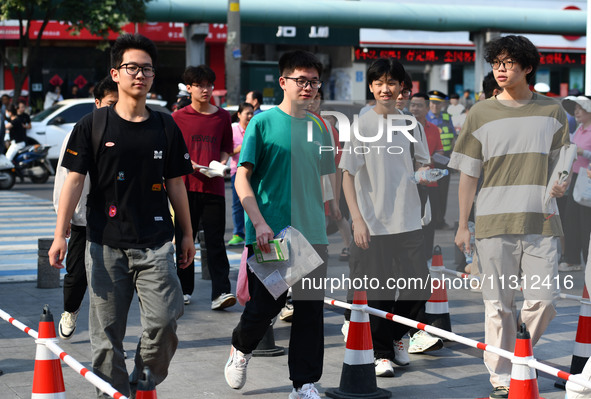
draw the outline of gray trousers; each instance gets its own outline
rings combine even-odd
[[[476,239],[476,246],[482,281],[482,290],[485,308],[485,343],[513,352],[515,347],[516,336],[519,324],[525,323],[532,339],[532,346],[536,344],[555,315],[554,298],[558,291],[557,267],[558,263],[557,249],[558,241],[557,237],[547,237],[536,234],[523,235],[507,234],[484,239]],[[512,366],[511,361],[489,352],[484,352],[484,362],[490,373],[490,381],[493,387],[510,385]],[[518,315],[515,301],[515,294],[521,287],[523,294],[523,303]]]
[[[181,287],[176,272],[173,244],[169,242],[160,247],[141,249],[118,249],[87,241],[86,250],[86,268],[90,298],[89,321],[89,330],[92,352],[93,372],[109,383],[122,394],[129,396],[130,392],[129,378],[125,364],[123,348],[128,313],[135,289],[138,295],[143,331],[138,344],[135,359],[135,369],[141,372],[144,366],[149,367],[156,384],[162,382],[168,374],[168,367],[178,345],[178,339],[176,334],[177,320],[183,313],[184,309]],[[98,391],[98,397],[103,398],[102,394]]]

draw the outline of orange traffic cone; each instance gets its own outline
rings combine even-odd
[[[365,291],[356,291],[354,295],[343,366],[339,389],[330,388],[324,393],[328,397],[339,399],[367,398],[374,399],[391,398],[391,392],[377,388],[369,315],[361,310],[360,307],[367,304],[367,297]]]
[[[434,326],[452,332],[451,323],[449,311],[449,307],[447,293],[443,278],[443,271],[444,267],[442,257],[441,246],[435,246],[433,252],[431,268],[432,268],[432,278],[439,280],[440,284],[433,284],[433,291],[431,297],[425,305],[425,311],[428,323]],[[441,270],[441,273],[436,272]]]
[[[40,320],[38,334],[34,371],[34,378],[31,399],[64,399],[66,398],[60,359],[45,346],[45,342],[50,341],[57,342],[53,317],[49,309],[49,305],[45,305]]]
[[[522,323],[518,332],[515,347],[514,357],[520,358],[513,360],[509,393],[509,399],[540,399],[535,369],[530,368],[526,363],[529,359],[533,358],[533,354],[530,335],[526,329],[526,325]]]
[[[148,367],[144,367],[142,375],[138,381],[137,390],[135,398],[138,399],[157,399],[155,384],[151,376],[151,373]]]
[[[570,374],[577,374],[581,373],[591,355],[591,302],[589,298],[589,294],[586,286],[584,286],[583,294],[581,302],[580,313],[574,347],[570,370]],[[558,380],[555,384],[556,387],[564,389],[566,381],[562,380]]]

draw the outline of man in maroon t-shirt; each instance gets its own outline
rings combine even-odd
[[[211,161],[218,161],[225,165],[232,150],[232,137],[231,118],[228,112],[210,103],[216,75],[207,65],[189,66],[183,74],[183,79],[191,98],[191,104],[174,113],[173,117],[183,134],[195,172],[183,177],[188,194],[194,239],[201,221],[204,233],[207,262],[212,281],[211,306],[212,310],[219,310],[236,304],[236,297],[232,295],[229,277],[229,263],[226,253],[224,237],[225,229],[225,185],[223,177],[209,177],[199,171],[200,166],[209,166]],[[189,304],[194,288],[194,263],[185,269],[176,269],[181,282],[185,304]]]

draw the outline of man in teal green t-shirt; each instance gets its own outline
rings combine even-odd
[[[335,172],[334,159],[329,132],[320,119],[306,111],[321,85],[322,65],[313,54],[301,50],[283,54],[279,62],[280,75],[279,82],[285,96],[280,105],[253,118],[246,130],[235,180],[235,187],[247,215],[245,227],[246,242],[249,246],[249,256],[252,255],[252,244],[257,243],[265,253],[269,251],[268,241],[290,224],[302,233],[323,259],[324,263],[307,276],[313,280],[326,277],[327,244],[321,176]],[[303,290],[299,282],[293,287],[294,311],[291,332],[288,365],[294,389],[288,398],[320,398],[313,383],[321,379],[324,343],[323,312],[323,292]],[[246,383],[246,366],[253,351],[266,332],[272,320],[284,306],[287,292],[275,300],[255,275],[248,270],[250,298],[232,337],[232,349],[225,370],[226,381],[232,388],[239,389]]]

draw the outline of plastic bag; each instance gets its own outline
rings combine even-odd
[[[284,240],[287,244],[288,255],[286,260],[282,261],[267,261],[263,263],[257,262],[256,256],[251,256],[247,261],[251,270],[264,285],[272,296],[277,299],[292,286],[323,263],[322,259],[312,246],[298,230],[290,226],[288,226],[275,236],[275,240]]]
[[[248,249],[245,245],[241,258],[239,271],[237,280],[236,291],[236,296],[239,303],[244,306],[250,298],[248,283],[247,272],[247,265]]]
[[[591,179],[588,177],[586,168],[581,167],[579,171],[578,175],[573,192],[573,199],[582,206],[591,207]]]

